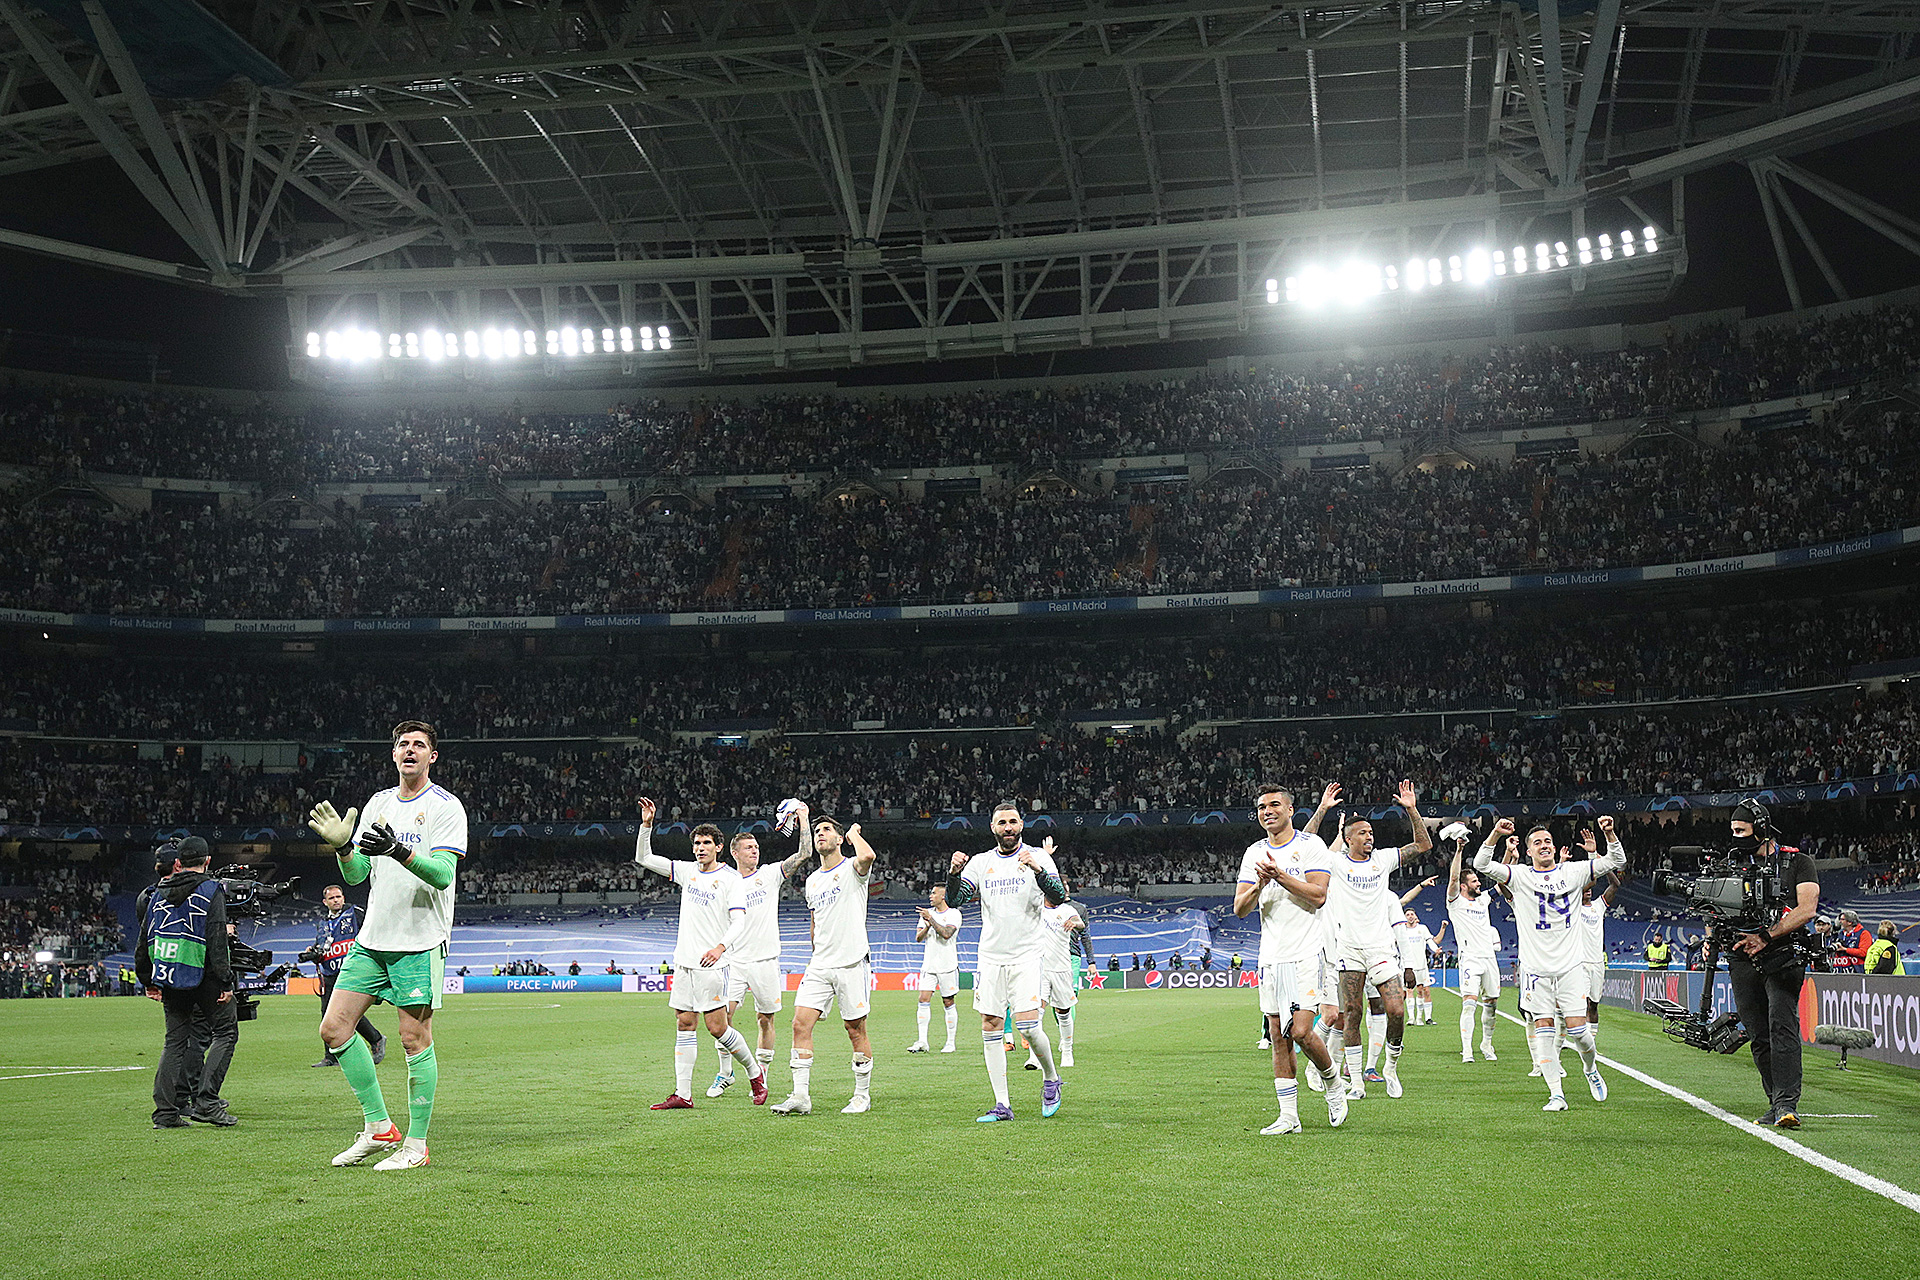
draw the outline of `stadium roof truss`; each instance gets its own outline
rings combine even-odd
[[[296,376],[304,331],[348,323],[397,330],[668,324],[672,350],[599,356],[628,369],[768,370],[1226,336],[1285,321],[1268,286],[1304,262],[1398,262],[1653,225],[1664,252],[1381,305],[1497,313],[1662,297],[1686,270],[1685,176],[1729,162],[1751,169],[1792,297],[1802,299],[1787,237],[1803,239],[1830,292],[1845,290],[1790,192],[1824,201],[1920,254],[1920,226],[1792,163],[1792,155],[1920,116],[1920,5],[1886,0],[1577,0],[1522,4],[1477,0],[1078,0],[618,3],[606,0],[212,0],[212,13],[180,0],[0,0],[0,177],[111,157],[183,245],[171,262],[0,228],[0,244],[287,303]],[[183,46],[207,63],[199,83],[177,71]]]

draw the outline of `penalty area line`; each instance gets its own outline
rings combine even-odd
[[[1788,1137],[1776,1130],[1759,1126],[1683,1089],[1660,1080],[1607,1055],[1596,1053],[1597,1061],[1653,1089],[1676,1099],[1713,1118],[1751,1135],[1810,1165],[1916,1213],[1920,1213],[1920,1195],[1824,1154]],[[1501,1009],[1500,1017],[1525,1029],[1527,1022]]]
[[[142,1065],[124,1066],[72,1067],[42,1069],[24,1074],[0,1074],[0,1081],[86,1074],[95,1074],[147,1070]],[[22,1071],[18,1068],[0,1066],[0,1073]]]

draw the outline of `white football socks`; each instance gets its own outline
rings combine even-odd
[[[958,1022],[958,1008],[956,1004],[945,1007],[945,1023],[948,1049],[954,1047],[956,1041]]]
[[[691,1098],[692,1079],[698,1056],[697,1032],[689,1031],[676,1031],[675,1050],[675,1095],[682,1098]]]
[[[1010,1108],[1010,1098],[1008,1090],[1004,1032],[999,1031],[983,1032],[985,1060],[990,1083],[997,1105]]]
[[[715,1039],[716,1046],[728,1056],[727,1074],[732,1075],[732,1063],[736,1061],[747,1068],[750,1077],[759,1075],[762,1069],[753,1051],[738,1028],[729,1027],[725,1033]]]
[[[1058,1078],[1058,1074],[1052,1044],[1041,1028],[1041,1022],[1037,1017],[1031,1020],[1022,1020],[1016,1023],[1016,1028],[1027,1040],[1031,1051],[1039,1062],[1043,1080],[1051,1081]]]
[[[931,1020],[931,1007],[929,1002],[921,1002],[917,1007],[916,1019],[917,1023],[917,1033],[916,1044],[924,1044],[927,1040],[927,1036]]]
[[[810,1080],[813,1057],[810,1051],[804,1054],[798,1051],[793,1051],[790,1058],[790,1065],[792,1077],[792,1092],[794,1097],[805,1100],[810,1099]]]

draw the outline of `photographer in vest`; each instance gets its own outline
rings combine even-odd
[[[135,957],[136,973],[147,994],[161,1001],[165,1016],[165,1038],[154,1087],[154,1129],[188,1128],[193,1120],[228,1128],[237,1122],[218,1099],[238,1037],[224,888],[210,872],[210,854],[205,840],[188,836],[175,847],[175,871],[157,883],[141,917]],[[206,1019],[210,1038],[198,1081],[185,1080],[190,1035],[196,1011]],[[185,1095],[196,1099],[196,1110],[183,1115],[180,1100]]]

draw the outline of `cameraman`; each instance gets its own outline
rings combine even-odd
[[[1735,806],[1730,821],[1732,857],[1766,871],[1776,882],[1775,900],[1786,904],[1778,920],[1759,930],[1741,933],[1733,944],[1728,973],[1738,1014],[1751,1038],[1752,1056],[1771,1104],[1757,1123],[1798,1130],[1797,1108],[1802,1085],[1802,1053],[1798,1007],[1806,972],[1806,926],[1818,909],[1819,887],[1812,859],[1799,851],[1781,849],[1766,807],[1749,798]]]
[[[329,885],[323,890],[322,899],[327,915],[317,923],[314,944],[299,955],[298,960],[314,963],[321,988],[319,995],[324,1010],[337,981],[341,965],[359,931],[359,914],[357,908],[347,902],[341,885]],[[369,1044],[375,1066],[383,1061],[386,1044],[384,1035],[363,1015],[358,1022],[356,1032]],[[311,1067],[338,1067],[337,1059],[326,1048],[323,1037],[323,1057]]]
[[[161,1001],[165,1016],[165,1036],[154,1087],[153,1128],[187,1128],[193,1120],[228,1128],[237,1123],[219,1096],[238,1037],[224,888],[210,873],[210,854],[205,840],[189,836],[174,846],[173,871],[152,888],[141,913],[135,959],[136,974],[148,995]],[[188,1078],[189,1043],[195,1018],[205,1018],[209,1042],[197,1078]],[[182,1114],[182,1098],[192,1098],[191,1110]]]
[[[1832,970],[1837,973],[1863,973],[1865,958],[1875,939],[1865,930],[1857,913],[1851,909],[1841,910],[1839,924],[1834,931],[1830,955]]]

